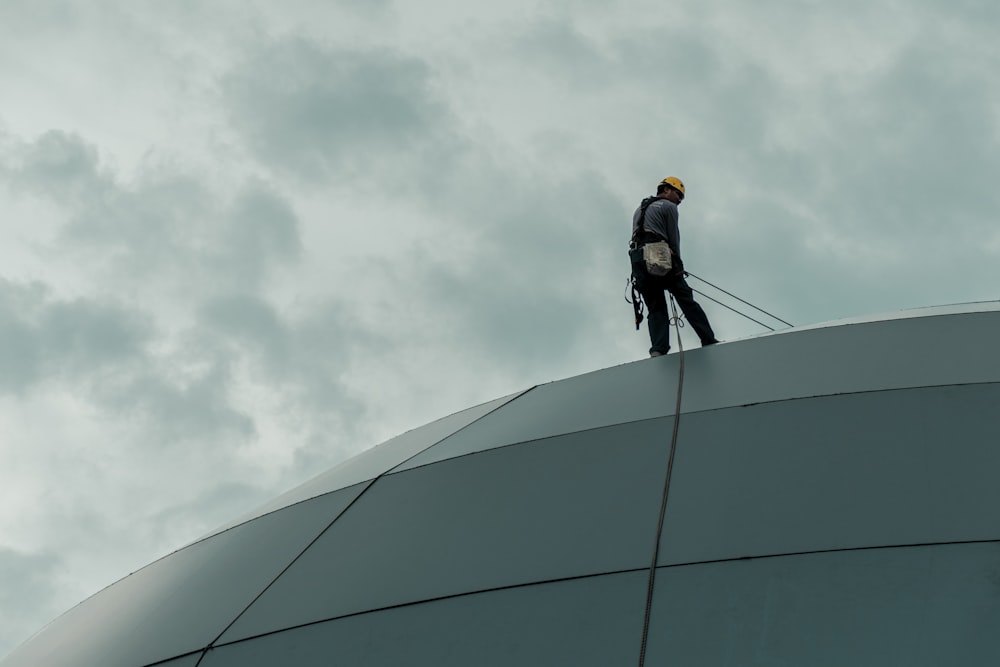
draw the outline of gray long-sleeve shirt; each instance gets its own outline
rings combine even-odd
[[[646,212],[644,227],[666,239],[676,257],[680,259],[680,248],[679,217],[677,207],[673,202],[665,199],[657,199],[650,204]],[[639,223],[641,211],[641,206],[634,212],[632,229],[634,233]]]

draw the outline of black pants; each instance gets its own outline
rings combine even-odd
[[[672,272],[664,277],[652,276],[640,268],[635,273],[638,286],[648,310],[647,320],[651,344],[650,353],[658,352],[665,355],[670,348],[669,334],[670,320],[665,292],[669,292],[674,297],[687,320],[701,340],[702,346],[718,342],[707,317],[702,307],[694,299],[692,290],[680,272]]]

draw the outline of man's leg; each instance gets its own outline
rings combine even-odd
[[[667,284],[667,290],[674,296],[684,315],[699,337],[703,346],[713,344],[718,342],[707,317],[701,306],[694,300],[693,291],[681,275],[670,279]]]
[[[670,348],[669,335],[669,329],[670,325],[663,285],[660,281],[647,277],[642,283],[640,289],[648,310],[647,323],[651,343],[650,354],[667,354]]]

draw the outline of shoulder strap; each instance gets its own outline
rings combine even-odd
[[[638,224],[633,233],[631,240],[633,247],[637,247],[641,245],[640,241],[644,226],[647,209],[652,203],[661,198],[654,196],[648,197],[641,202],[640,209],[640,216]]]

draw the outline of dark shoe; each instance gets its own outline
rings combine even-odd
[[[650,353],[650,357],[654,357],[663,356],[665,353],[657,351],[651,351]]]

